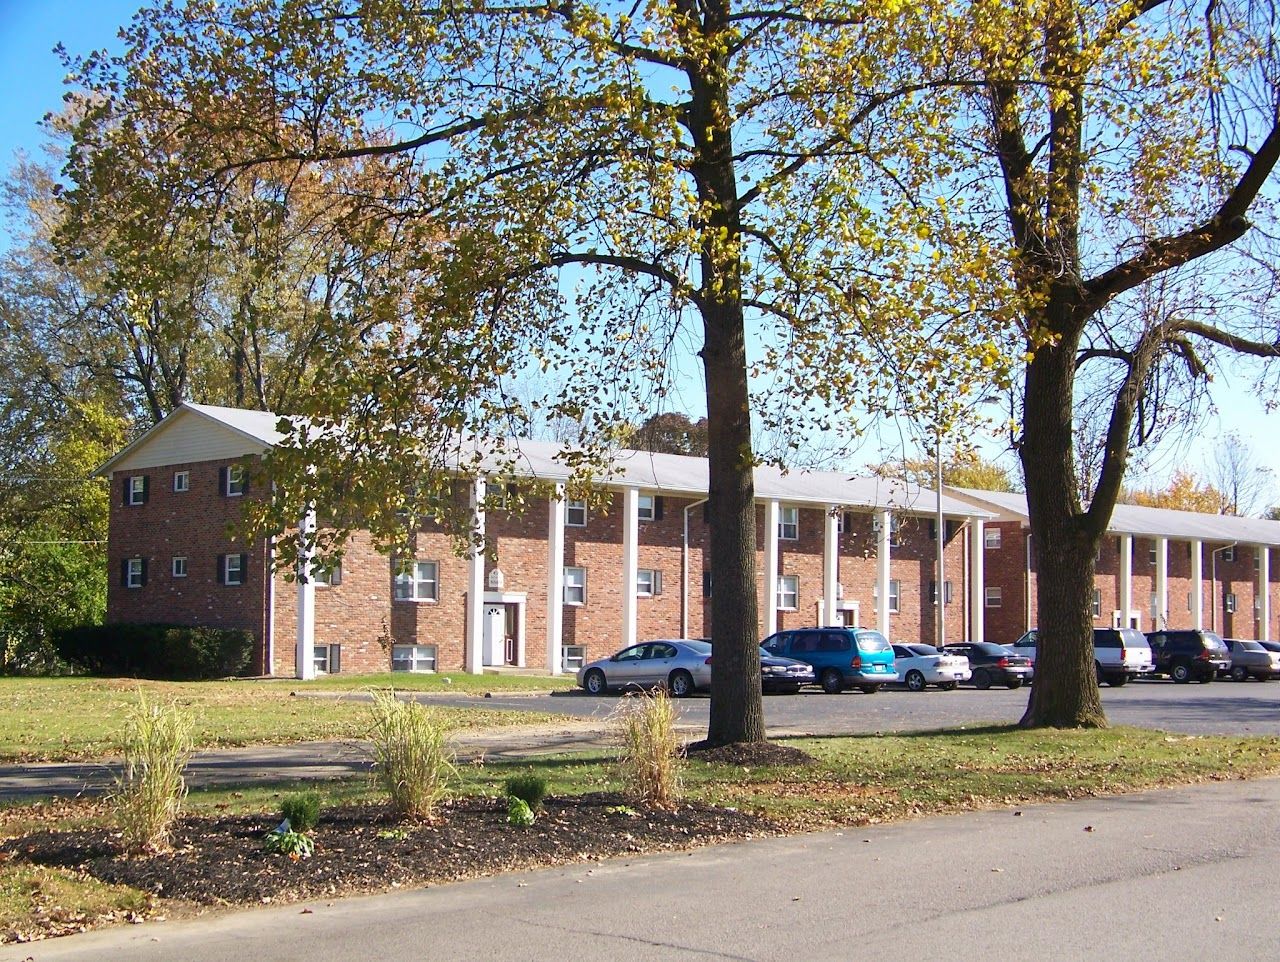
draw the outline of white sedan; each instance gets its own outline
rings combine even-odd
[[[910,691],[922,691],[929,685],[935,685],[944,690],[954,690],[960,682],[969,680],[972,675],[967,657],[942,653],[930,644],[893,644],[896,669]]]

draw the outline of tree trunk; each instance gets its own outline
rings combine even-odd
[[[1038,349],[1026,372],[1023,442],[1020,453],[1024,470],[1033,546],[1039,572],[1052,571],[1052,577],[1037,578],[1038,632],[1035,680],[1021,724],[1025,727],[1106,727],[1095,671],[1091,617],[1095,554],[1101,533],[1090,529],[1077,493],[1073,452],[1072,402],[1076,340],[1065,336],[1059,343]]]
[[[713,658],[710,714],[707,741],[710,745],[765,741],[759,650],[759,629],[755,557],[755,504],[744,312],[742,301],[741,227],[733,154],[728,71],[724,57],[700,54],[687,70],[690,83],[689,125],[695,148],[693,171],[704,215],[700,257],[702,275],[699,300],[705,335],[703,352],[709,432],[708,445]],[[696,5],[680,0],[691,19],[703,11],[703,32],[718,36],[729,30],[728,6],[721,0]]]

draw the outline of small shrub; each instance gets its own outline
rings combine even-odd
[[[256,644],[253,634],[247,630],[159,624],[111,624],[70,628],[57,633],[53,642],[59,656],[78,669],[93,674],[184,680],[210,679],[244,674],[250,669]]]
[[[452,756],[446,744],[446,729],[435,713],[415,702],[402,702],[395,698],[394,692],[376,692],[371,710],[372,722],[370,737],[373,744],[376,773],[394,808],[405,817],[430,819],[456,774]]]
[[[534,825],[535,817],[533,810],[524,799],[511,795],[508,799],[508,821],[511,826],[526,828]]]
[[[541,774],[529,772],[513,775],[506,779],[504,785],[506,795],[523,800],[534,813],[540,810],[549,790],[549,784],[547,778]]]
[[[680,745],[676,730],[677,713],[673,701],[662,687],[652,692],[629,696],[616,710],[612,719],[613,725],[620,734],[624,749],[621,763],[623,780],[629,794],[637,801],[657,807],[668,807],[679,798],[682,761],[679,754]]]
[[[286,855],[295,861],[311,857],[314,852],[314,842],[305,832],[299,831],[277,829],[266,836],[264,840],[264,849],[269,853]]]
[[[192,753],[191,723],[189,718],[175,705],[152,704],[140,693],[138,703],[129,710],[126,717],[123,766],[112,800],[117,822],[127,848],[133,852],[162,851],[168,849],[171,826],[179,814],[186,795],[186,785],[182,773]]]
[[[281,802],[281,813],[283,818],[290,823],[293,829],[300,832],[311,832],[318,824],[321,807],[321,798],[316,792],[303,792],[288,796]]]

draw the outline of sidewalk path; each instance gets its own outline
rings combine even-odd
[[[191,788],[262,784],[300,780],[324,780],[367,773],[373,764],[369,745],[358,741],[318,741],[279,746],[264,746],[203,751],[194,755],[185,772]],[[451,742],[461,762],[484,756],[501,760],[608,746],[606,728],[598,719],[459,731]],[[118,770],[118,760],[108,759],[99,762],[77,763],[48,763],[0,766],[0,800],[13,800],[60,795],[96,794],[111,789]],[[697,737],[690,728],[689,738]]]

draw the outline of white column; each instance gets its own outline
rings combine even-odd
[[[1125,627],[1129,625],[1129,620],[1133,605],[1132,591],[1133,549],[1133,535],[1125,534],[1120,536],[1120,583],[1119,590],[1120,626]]]
[[[623,490],[623,539],[622,578],[622,647],[634,645],[637,640],[637,605],[639,494],[638,488],[628,487]]]
[[[1259,606],[1260,631],[1259,640],[1270,641],[1270,631],[1271,611],[1269,589],[1269,550],[1267,546],[1260,546],[1256,549],[1258,553],[1259,581],[1258,592]]]
[[[827,505],[824,530],[823,581],[823,600],[822,625],[833,625],[837,623],[837,608],[839,557],[839,505]]]
[[[1157,565],[1155,583],[1156,605],[1156,615],[1153,627],[1157,629],[1169,628],[1168,568],[1168,554],[1169,542],[1167,537],[1158,537],[1156,541],[1156,561]]]
[[[1190,542],[1191,554],[1191,609],[1192,627],[1199,629],[1204,628],[1203,587],[1203,543],[1199,540],[1194,540]]]
[[[889,585],[890,579],[890,548],[892,512],[886,509],[878,511],[878,528],[876,541],[877,605],[876,603],[877,628],[886,638],[890,639]]]
[[[546,652],[548,669],[552,675],[562,674],[564,566],[565,524],[566,504],[564,498],[564,484],[557,484],[550,498],[548,527],[547,618]]]
[[[763,569],[764,598],[762,635],[767,637],[778,631],[779,546],[780,503],[776,500],[770,500],[765,503],[764,534],[765,539]]]
[[[967,640],[975,642],[985,641],[985,527],[983,518],[970,518],[972,534],[970,541],[970,634]]]
[[[476,541],[470,549],[467,588],[467,617],[464,661],[466,672],[473,674],[483,674],[483,637],[484,623],[485,557],[483,543],[485,528],[485,515],[483,504],[486,488],[484,478],[478,478],[473,482],[470,494],[470,503],[474,520]]]
[[[297,571],[297,626],[295,664],[295,677],[301,680],[315,679],[314,650],[315,606],[315,586],[312,574],[316,525],[316,516],[314,508],[309,506],[299,523],[299,559]]]

